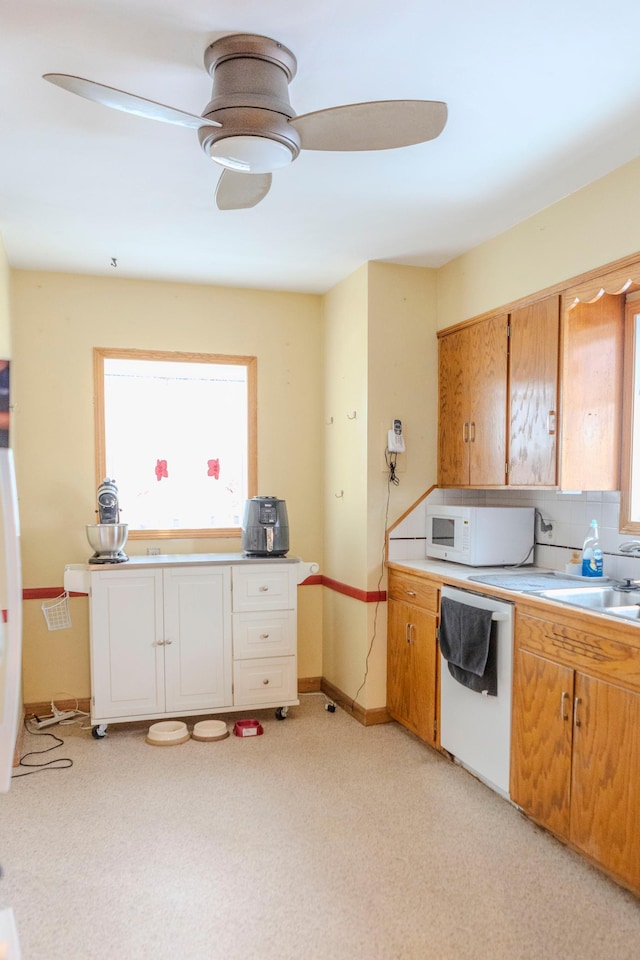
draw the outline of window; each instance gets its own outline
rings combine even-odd
[[[620,530],[636,536],[640,535],[640,368],[640,292],[635,292],[627,295],[625,319],[625,355],[622,474],[620,520]]]
[[[245,501],[256,493],[256,358],[216,355],[95,348],[94,355],[97,485],[108,475],[118,486],[122,522],[129,524],[129,538],[223,537],[238,536]]]

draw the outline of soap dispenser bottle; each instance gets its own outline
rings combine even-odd
[[[595,519],[591,521],[589,530],[585,538],[582,551],[582,577],[603,577],[603,560],[602,551],[600,547],[597,521]]]

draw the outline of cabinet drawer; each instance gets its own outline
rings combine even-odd
[[[388,584],[388,599],[399,600],[415,604],[434,613],[438,613],[438,599],[439,591],[436,585],[422,577],[390,569]]]
[[[233,612],[256,610],[281,609],[281,610],[292,609],[294,605],[291,596],[289,567],[285,565],[272,566],[266,564],[258,566],[254,565],[245,568],[233,567]]]
[[[261,610],[257,612],[245,612],[233,614],[233,643],[235,659],[254,659],[262,657],[277,657],[294,655],[296,651],[296,611],[281,611],[265,612]]]
[[[296,657],[284,657],[254,660],[243,660],[234,662],[234,706],[255,706],[261,704],[283,704],[297,699]]]
[[[574,628],[560,622],[552,622],[520,614],[516,618],[516,647],[541,655],[575,669],[586,671],[594,676],[613,681],[630,688],[640,691],[640,649],[619,642]]]

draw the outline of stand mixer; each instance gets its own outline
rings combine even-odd
[[[128,525],[119,523],[119,504],[118,491],[115,481],[109,478],[105,478],[98,488],[97,494],[99,523],[86,525],[87,537],[91,546],[95,552],[88,562],[92,564],[101,563],[116,563],[128,561],[128,556],[122,551],[128,537]]]

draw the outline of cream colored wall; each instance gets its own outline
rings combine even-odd
[[[437,385],[435,323],[436,280],[434,271],[370,262],[340,284],[325,297],[325,574],[351,588],[367,592],[385,588],[383,553],[385,528],[411,505],[433,481],[435,473],[435,421],[430,421],[430,410],[435,408]],[[368,603],[325,588],[324,611],[324,677],[368,710],[386,705],[386,604]],[[400,485],[391,487],[387,516],[388,475],[384,463],[386,433],[396,415],[405,420],[409,450],[401,462]]]
[[[438,373],[436,329],[437,275],[435,270],[375,262],[369,265],[368,315],[369,319],[368,364],[368,523],[368,589],[376,589],[380,571],[380,557],[385,530],[413,504],[436,479]],[[396,416],[403,421],[406,452],[397,457],[399,485],[389,485],[384,454],[388,432]]]
[[[325,537],[325,572],[339,581],[362,586],[366,583],[366,545],[367,477],[364,467],[367,455],[367,289],[368,267],[364,265],[325,295],[324,312],[324,405]]]
[[[92,348],[98,346],[254,355],[258,357],[258,492],[276,494],[287,500],[291,534],[291,554],[322,563],[322,512],[309,507],[322,502],[322,301],[316,296],[13,270],[11,276],[14,335],[14,380],[18,442],[15,449],[22,527],[24,588],[61,586],[65,563],[85,561],[89,553],[84,526],[94,518],[96,484],[94,454]],[[82,697],[89,696],[87,600],[71,599],[73,629],[48,633],[38,600],[25,601],[24,660],[24,699],[28,704],[62,693]],[[320,586],[299,589],[302,622],[299,676],[319,676],[322,672],[322,622],[318,615]],[[160,541],[164,552],[239,550],[239,541]],[[127,545],[129,553],[146,553],[147,541],[134,540]]]
[[[438,327],[443,328],[498,307],[640,250],[640,159],[636,159],[445,265],[438,270]]]

